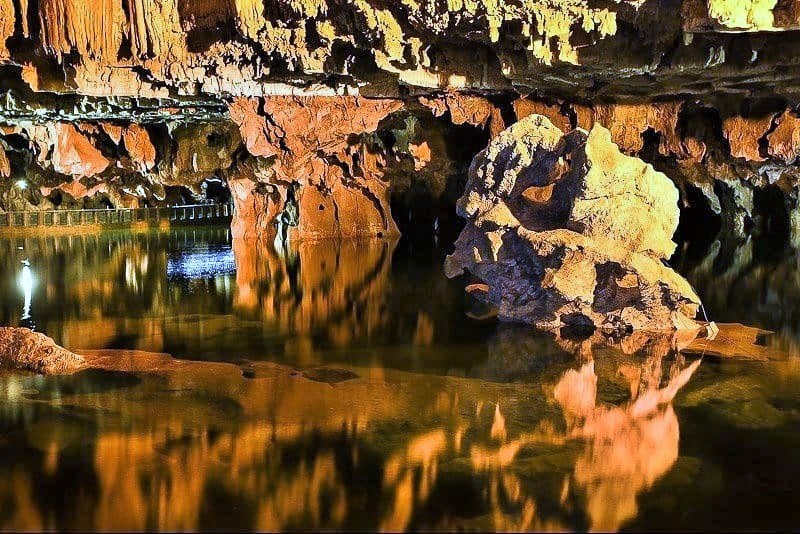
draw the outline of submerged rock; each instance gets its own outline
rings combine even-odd
[[[542,115],[531,115],[498,135],[473,161],[465,194],[458,203],[458,213],[469,221],[458,239],[454,253],[446,259],[446,274],[452,278],[467,270],[490,286],[485,298],[498,308],[500,319],[520,321],[549,329],[563,325],[588,325],[615,330],[660,330],[697,328],[693,320],[701,302],[689,284],[663,262],[676,248],[671,238],[678,225],[678,191],[669,179],[639,159],[623,155],[612,141],[608,130],[596,123],[589,132],[577,129],[565,134]]]
[[[44,374],[70,374],[82,368],[85,362],[83,357],[73,353],[59,346],[51,339],[43,334],[35,332],[25,328],[0,327],[0,367],[9,367]]]

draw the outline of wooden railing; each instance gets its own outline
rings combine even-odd
[[[0,213],[0,228],[45,227],[63,227],[89,225],[96,225],[116,227],[123,227],[138,223],[157,225],[167,221],[172,225],[178,226],[183,225],[210,224],[226,222],[230,221],[234,209],[228,204],[200,204],[192,205],[152,208],[108,209],[61,210]]]

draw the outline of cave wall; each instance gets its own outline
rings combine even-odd
[[[678,185],[684,207],[697,202],[733,233],[744,233],[761,219],[760,209],[785,211],[791,227],[797,212],[798,96],[800,8],[795,1],[655,0],[519,0],[503,2],[404,0],[398,2],[318,0],[227,0],[220,2],[169,0],[0,0],[0,210],[153,205],[202,198],[210,180],[227,184],[238,214],[232,227],[237,238],[281,234],[285,237],[351,237],[396,235],[399,199],[411,206],[422,196],[453,202],[468,160],[503,129],[530,113],[543,114],[564,131],[604,124],[622,151],[652,163]],[[23,179],[35,186],[21,191],[14,185]],[[473,154],[464,154],[457,145],[468,145]]]
[[[784,206],[764,205],[769,210],[785,210],[790,227],[796,226],[800,117],[787,101],[743,100],[735,111],[722,110],[697,99],[594,105],[506,93],[489,98],[473,94],[450,92],[412,98],[379,99],[351,96],[314,97],[304,96],[237,97],[227,103],[228,114],[213,118],[140,123],[111,119],[96,121],[7,121],[0,131],[0,211],[112,206],[117,207],[155,206],[204,200],[209,181],[227,184],[237,212],[233,227],[235,237],[276,236],[303,238],[391,236],[399,234],[390,205],[392,198],[404,197],[407,208],[425,197],[440,199],[448,195],[450,207],[460,192],[458,180],[474,154],[509,124],[534,113],[544,115],[564,131],[603,124],[623,152],[641,157],[666,174],[679,186],[683,207],[699,203],[708,214],[719,217],[726,229],[741,236],[767,214],[759,213],[758,195],[768,190]],[[458,153],[459,136],[473,138],[473,146]],[[35,186],[19,190],[20,179]]]

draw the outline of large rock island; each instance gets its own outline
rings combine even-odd
[[[543,328],[590,325],[611,330],[697,328],[693,320],[701,301],[687,282],[663,262],[676,248],[671,239],[678,225],[678,192],[672,182],[650,165],[621,153],[604,127],[596,124],[589,133],[579,129],[565,134],[542,115],[531,115],[501,133],[473,161],[465,194],[458,203],[459,214],[469,220],[445,266],[448,276],[456,276],[466,269],[489,285],[484,298],[499,308],[500,318],[523,321]]]

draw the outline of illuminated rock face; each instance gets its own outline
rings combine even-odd
[[[579,129],[565,134],[542,115],[530,115],[499,135],[473,162],[465,194],[459,202],[459,214],[469,220],[446,263],[446,273],[453,277],[467,270],[489,285],[485,298],[499,309],[499,317],[549,328],[565,325],[591,325],[610,330],[691,328],[700,301],[686,281],[662,262],[676,249],[671,239],[678,222],[678,191],[669,179],[642,161],[622,154],[605,128],[596,124],[589,133]]]
[[[84,367],[84,358],[55,344],[53,340],[42,334],[33,332],[25,328],[2,327],[0,331],[0,367],[31,371],[44,374],[70,374]]]
[[[432,1],[228,0],[218,3],[177,0],[49,0],[0,2],[0,179],[31,170],[33,187],[23,194],[9,190],[13,180],[0,180],[0,209],[48,209],[62,205],[51,195],[61,192],[70,208],[106,202],[117,207],[168,204],[169,188],[186,187],[185,197],[201,198],[208,181],[236,183],[233,198],[244,217],[233,224],[236,236],[247,237],[284,233],[290,238],[387,236],[398,233],[388,206],[393,193],[415,187],[397,169],[424,175],[418,182],[440,195],[453,171],[446,152],[423,130],[393,145],[387,122],[434,117],[455,127],[470,125],[494,138],[515,119],[542,113],[563,131],[603,124],[621,151],[653,163],[679,186],[683,206],[696,202],[721,217],[728,228],[741,234],[759,219],[756,197],[765,187],[781,191],[788,211],[798,206],[798,67],[800,12],[793,2],[705,0],[643,1],[635,0],[527,0],[516,2]]]
[[[374,133],[380,121],[403,107],[402,102],[388,99],[370,100],[357,97],[272,97],[260,100],[237,99],[231,105],[231,117],[238,125],[247,150],[254,157],[273,158],[269,169],[254,170],[252,166],[234,176],[244,177],[252,183],[243,187],[238,186],[233,203],[243,206],[234,228],[234,237],[260,237],[275,232],[287,233],[286,238],[379,237],[399,235],[390,211],[388,193],[389,184],[382,179],[383,170],[388,164],[389,156],[379,142],[363,135]],[[275,214],[253,224],[245,217],[264,214],[264,209],[249,210],[251,205],[263,206],[269,203],[276,199],[280,210],[266,210]]]
[[[88,4],[79,0],[45,0],[18,2],[0,1],[0,64],[10,65],[15,77],[35,91],[76,92],[80,94],[157,97],[209,95],[260,96],[291,93],[336,94],[348,88],[372,95],[397,96],[402,85],[428,89],[544,89],[554,92],[570,91],[589,98],[594,94],[674,94],[676,88],[685,88],[689,94],[708,94],[719,88],[732,94],[748,90],[769,94],[768,82],[776,82],[775,67],[789,69],[782,81],[796,80],[799,38],[786,31],[798,28],[799,11],[794,2],[709,0],[644,1],[638,0],[525,0],[517,2],[406,0],[400,2],[312,0],[226,0],[222,2],[171,0],[104,0]],[[691,84],[687,76],[701,76],[708,84]]]

